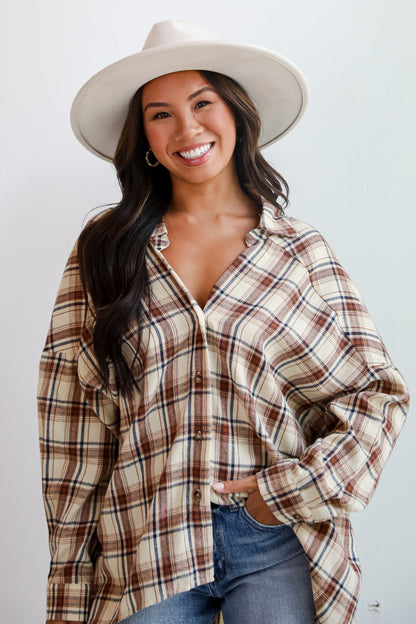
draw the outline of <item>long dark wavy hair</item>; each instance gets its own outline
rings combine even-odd
[[[122,192],[122,201],[90,222],[81,233],[78,243],[78,254],[83,285],[93,302],[95,321],[93,332],[93,347],[103,380],[103,388],[109,388],[109,361],[113,365],[115,381],[121,394],[128,395],[134,386],[134,378],[131,365],[127,364],[122,353],[123,335],[131,323],[136,323],[139,336],[145,300],[149,296],[148,277],[146,267],[146,253],[150,237],[169,207],[172,187],[169,171],[161,165],[151,168],[145,163],[145,155],[149,146],[144,132],[141,103],[142,87],[133,96],[113,160]],[[201,75],[210,83],[231,109],[234,115],[237,131],[237,139],[234,156],[239,183],[244,193],[260,207],[264,199],[272,203],[281,214],[288,201],[288,184],[262,156],[258,148],[258,141],[261,124],[256,108],[244,89],[232,79],[216,72],[200,71]]]

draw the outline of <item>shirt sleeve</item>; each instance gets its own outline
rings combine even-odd
[[[336,314],[336,321],[357,358],[362,374],[341,394],[333,397],[324,404],[323,420],[335,424],[331,430],[314,441],[299,458],[285,458],[256,475],[260,492],[278,520],[283,523],[306,522],[319,522],[363,509],[370,499],[404,422],[409,400],[407,389],[401,374],[393,364],[356,288],[320,234],[314,231],[301,236],[291,249],[308,269],[312,286]]]
[[[117,453],[117,438],[115,434],[117,411],[115,404],[102,393],[98,385],[82,381],[79,374],[79,356],[87,311],[87,307],[81,283],[76,256],[73,251],[66,267],[57,298],[45,347],[41,356],[38,395],[39,430],[44,502],[48,525],[51,562],[47,591],[47,620],[86,621],[88,617],[94,561],[99,551],[96,528],[104,497]]]

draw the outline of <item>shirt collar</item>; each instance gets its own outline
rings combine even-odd
[[[284,238],[290,238],[295,236],[296,232],[288,218],[279,213],[278,209],[268,202],[264,202],[258,226],[254,230],[250,231],[246,237],[246,244],[250,247],[260,240],[264,240],[272,236],[278,236]]]
[[[262,230],[269,235],[274,234],[283,237],[293,237],[296,235],[296,231],[292,225],[290,219],[279,213],[277,208],[268,202],[264,202],[259,224],[258,229]]]
[[[167,228],[165,223],[162,219],[156,226],[150,239],[156,249],[161,250],[159,251],[166,249],[169,245],[168,233]]]

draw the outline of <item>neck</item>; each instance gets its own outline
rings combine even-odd
[[[253,201],[244,193],[239,184],[236,172],[230,179],[227,175],[227,179],[217,179],[201,184],[192,184],[182,181],[176,181],[172,180],[172,194],[171,205],[168,213],[179,213],[203,219],[210,218],[214,218],[218,215],[226,213],[233,214],[241,214],[242,211],[251,211],[253,208]]]

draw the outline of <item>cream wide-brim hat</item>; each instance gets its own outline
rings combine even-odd
[[[259,147],[266,147],[279,139],[292,129],[304,112],[308,95],[306,82],[298,68],[281,56],[269,50],[254,46],[221,41],[214,34],[202,27],[178,21],[163,21],[153,26],[141,51],[111,64],[93,76],[78,92],[71,109],[71,125],[77,139],[89,150],[100,158],[112,161],[125,120],[130,102],[137,89],[154,78],[174,72],[186,70],[207,70],[222,73],[234,79],[244,88],[256,106],[262,122]]]

